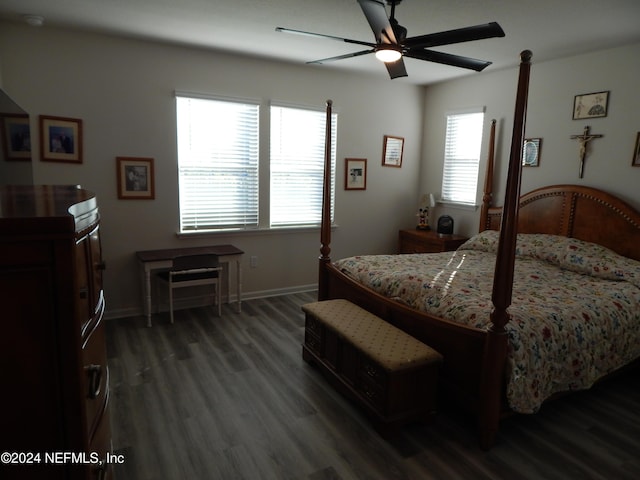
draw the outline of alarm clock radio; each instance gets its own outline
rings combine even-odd
[[[453,234],[454,225],[454,221],[452,217],[447,215],[440,216],[437,222],[437,234],[446,234],[448,235]]]

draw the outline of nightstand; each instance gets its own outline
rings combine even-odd
[[[469,238],[457,235],[447,235],[439,234],[432,230],[427,231],[414,229],[399,230],[399,253],[435,253],[455,250]]]

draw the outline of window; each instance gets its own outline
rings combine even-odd
[[[270,227],[313,225],[319,225],[321,220],[323,187],[326,113],[322,111],[276,106],[271,106],[270,186]],[[332,144],[331,159],[332,163],[331,198],[334,199],[335,179],[337,114],[332,114]],[[333,221],[333,200],[332,203],[331,217]]]
[[[464,204],[475,204],[477,189],[484,114],[483,110],[474,110],[447,115],[444,164],[441,194],[443,201]]]
[[[258,170],[259,104],[177,95],[177,136],[180,204],[180,232],[219,229],[245,229],[258,227]]]

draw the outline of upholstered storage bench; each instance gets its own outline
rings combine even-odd
[[[438,352],[385,321],[346,300],[337,299],[310,303],[302,306],[305,316],[305,339],[303,347],[303,357],[307,362],[317,365],[339,391],[357,401],[372,418],[377,429],[383,434],[391,433],[396,426],[414,420],[426,420],[435,410],[438,369],[443,359]]]

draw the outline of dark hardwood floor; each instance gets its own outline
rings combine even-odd
[[[496,446],[488,452],[479,449],[473,426],[451,414],[439,413],[430,425],[415,424],[403,428],[398,437],[389,443],[378,436],[357,408],[331,389],[320,373],[301,359],[304,318],[299,305],[315,300],[315,294],[309,293],[246,301],[240,314],[225,304],[222,318],[215,317],[211,307],[177,311],[175,324],[170,325],[167,313],[155,317],[153,328],[147,328],[142,317],[107,321],[107,331],[111,392],[111,418],[114,450],[124,455],[125,463],[115,467],[116,480],[177,479],[381,479],[640,479],[640,381],[636,369],[584,392],[579,392],[545,405],[540,414],[512,416],[503,422]]]

